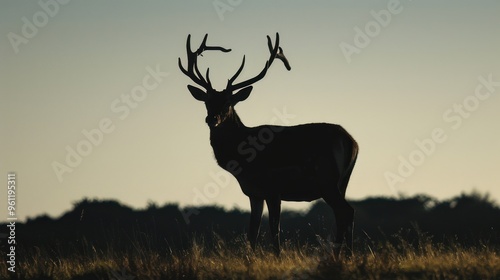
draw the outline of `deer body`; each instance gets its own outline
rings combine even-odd
[[[188,84],[188,88],[194,98],[204,102],[207,110],[206,122],[210,129],[210,141],[218,165],[232,174],[237,180],[243,192],[250,199],[251,213],[248,238],[253,248],[255,248],[262,215],[264,200],[268,206],[271,235],[275,252],[280,254],[279,233],[279,223],[281,208],[281,201],[310,201],[323,198],[334,211],[337,228],[334,241],[337,256],[340,252],[340,246],[345,238],[352,253],[352,231],[354,210],[345,199],[346,188],[358,154],[358,144],[341,126],[335,124],[317,123],[289,126],[265,125],[254,127],[246,127],[233,108],[237,103],[246,99],[252,90],[252,84],[263,78],[275,58],[282,60],[289,71],[290,66],[279,45],[279,37],[277,33],[274,48],[268,36],[268,44],[271,55],[261,73],[249,80],[233,85],[244,66],[245,58],[235,75],[229,80],[226,89],[220,92],[213,89],[210,82],[208,69],[204,78],[197,66],[197,58],[204,50],[215,50],[226,52],[231,50],[216,46],[206,46],[207,34],[197,51],[192,52],[190,48],[190,35],[187,41],[188,65],[187,70],[183,67],[179,58],[179,68],[205,91]]]
[[[221,167],[234,175],[246,196],[265,198],[271,196],[277,196],[286,201],[310,201],[318,199],[330,193],[342,175],[349,171],[357,151],[341,149],[344,147],[352,147],[355,142],[340,125],[321,123],[286,127],[266,125],[248,128],[242,125],[229,127],[220,127],[211,128],[210,135],[210,140],[216,160]]]

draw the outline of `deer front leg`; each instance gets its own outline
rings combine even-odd
[[[280,254],[280,236],[279,238],[280,230],[280,219],[281,205],[281,201],[279,197],[275,197],[277,198],[266,199],[267,207],[268,207],[269,217],[270,231],[274,250],[276,255],[279,256]]]
[[[250,197],[251,213],[250,218],[250,222],[248,236],[252,249],[255,249],[256,245],[256,243],[259,232],[263,209],[264,202],[263,199],[251,198]]]

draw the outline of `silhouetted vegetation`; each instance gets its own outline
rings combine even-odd
[[[216,206],[205,206],[193,208],[181,208],[175,204],[160,206],[153,204],[144,209],[133,209],[115,201],[83,199],[75,204],[72,210],[55,219],[45,215],[30,219],[25,224],[16,224],[17,256],[20,272],[24,265],[41,271],[61,269],[64,261],[71,262],[80,258],[93,272],[113,279],[106,268],[123,268],[132,273],[138,265],[153,261],[169,267],[175,274],[159,271],[157,276],[176,278],[187,273],[196,278],[204,278],[197,269],[202,269],[209,277],[222,278],[226,274],[212,274],[195,262],[205,262],[207,258],[213,258],[206,265],[211,267],[211,261],[224,263],[235,258],[234,269],[239,271],[249,257],[256,262],[259,258],[273,262],[267,230],[267,219],[264,218],[259,252],[253,253],[249,248],[244,236],[248,226],[249,212],[237,210],[228,211]],[[423,195],[399,199],[385,198],[372,198],[350,202],[356,208],[355,250],[358,254],[357,258],[335,264],[328,261],[328,245],[334,226],[334,217],[330,207],[321,201],[315,202],[307,212],[284,211],[281,216],[282,234],[285,253],[291,255],[275,265],[304,266],[305,271],[311,270],[311,263],[315,263],[319,277],[330,275],[328,271],[338,273],[357,269],[364,262],[389,275],[402,267],[390,261],[407,257],[407,265],[420,258],[424,262],[441,255],[453,258],[467,258],[467,266],[486,261],[485,266],[496,265],[500,260],[497,255],[500,247],[500,207],[486,195],[473,193],[461,195],[446,201],[439,201],[431,197]],[[385,256],[394,270],[383,270]],[[7,253],[4,239],[0,251],[3,256]],[[483,256],[484,260],[473,260],[471,256]],[[360,279],[369,275],[359,271]],[[473,270],[470,275],[485,275]],[[332,265],[321,268],[325,262]],[[2,224],[1,232],[7,228]],[[274,267],[279,271],[286,268]],[[142,274],[148,277],[156,275]],[[500,272],[495,270],[492,275]],[[240,277],[233,275],[228,278]]]
[[[152,203],[145,209],[135,210],[116,201],[84,199],[74,204],[74,208],[57,219],[53,219],[45,215],[30,219],[25,224],[17,224],[17,238],[20,246],[47,246],[51,248],[64,248],[71,252],[80,249],[83,244],[90,244],[97,249],[105,249],[111,245],[116,250],[131,247],[131,240],[140,240],[159,248],[181,249],[190,247],[193,237],[203,237],[208,244],[214,235],[223,240],[231,240],[247,231],[249,216],[248,212],[237,210],[225,211],[222,207],[212,206],[180,209],[177,204],[170,204],[160,207]],[[438,201],[429,196],[421,195],[402,199],[384,198],[369,198],[359,201],[350,201],[356,210],[355,235],[359,241],[365,239],[375,241],[386,240],[395,234],[401,235],[408,240],[415,239],[419,231],[430,235],[435,242],[457,241],[466,245],[477,245],[480,241],[498,245],[500,238],[500,208],[486,195],[473,193],[461,195],[446,201]],[[306,212],[284,211],[281,216],[282,238],[298,244],[317,244],[317,236],[328,239],[335,225],[332,210],[323,201],[318,201]],[[269,242],[266,236],[268,224],[265,216],[261,231],[264,232],[261,242],[264,246]]]

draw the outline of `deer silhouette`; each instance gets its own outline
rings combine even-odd
[[[274,47],[269,36],[267,38],[270,56],[261,72],[254,77],[238,83],[234,83],[245,65],[245,55],[240,67],[228,81],[225,89],[219,92],[213,88],[209,76],[209,67],[204,77],[198,68],[197,59],[204,51],[213,50],[227,52],[232,50],[217,46],[206,46],[208,34],[206,34],[199,48],[193,52],[190,45],[190,34],[187,38],[187,68],[184,68],[179,57],[179,69],[201,88],[189,85],[188,89],[194,98],[205,103],[207,111],[206,122],[210,129],[210,141],[218,165],[232,174],[237,180],[244,194],[250,198],[251,211],[248,238],[252,248],[255,248],[260,226],[264,202],[267,204],[272,242],[276,255],[280,254],[279,226],[280,222],[281,201],[311,201],[321,198],[333,209],[336,221],[336,233],[334,237],[334,255],[339,256],[344,239],[351,254],[352,246],[354,210],[345,199],[345,193],[358,153],[358,145],[351,135],[339,125],[324,123],[314,123],[291,126],[263,125],[255,127],[248,127],[244,125],[234,108],[236,104],[248,98],[252,90],[252,84],[262,79],[276,58],[282,61],[287,69],[292,69],[279,44],[279,35],[277,32]]]

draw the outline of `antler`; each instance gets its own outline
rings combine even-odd
[[[182,72],[189,77],[196,83],[206,89],[206,90],[213,89],[209,77],[209,68],[207,68],[206,75],[206,80],[203,76],[199,70],[197,64],[197,60],[198,56],[202,56],[203,51],[208,50],[216,50],[224,52],[230,52],[232,49],[226,49],[220,46],[207,46],[206,43],[208,36],[208,34],[205,35],[203,40],[199,48],[194,52],[191,51],[190,41],[191,35],[189,34],[187,38],[186,48],[188,61],[187,70],[183,67],[180,56],[178,62],[179,67]]]
[[[279,47],[279,35],[280,34],[276,33],[276,39],[274,48],[272,44],[271,39],[268,35],[267,37],[269,50],[270,52],[270,58],[266,63],[263,70],[256,76],[248,80],[233,85],[233,83],[239,75],[244,67],[245,61],[245,55],[243,58],[242,64],[232,78],[228,80],[226,89],[232,91],[248,86],[262,79],[266,74],[268,69],[276,58],[281,59],[287,69],[287,70],[291,70],[290,64],[286,58],[281,47]]]

